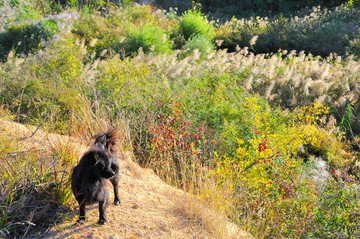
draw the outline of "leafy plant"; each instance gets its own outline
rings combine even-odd
[[[18,54],[27,54],[35,52],[37,50],[45,47],[44,45],[49,38],[59,31],[56,24],[53,20],[47,20],[34,24],[21,24],[8,28],[5,33],[0,33],[0,58],[5,59],[11,50]]]
[[[108,50],[111,46],[114,41],[118,39],[125,34],[125,32],[123,20],[123,16],[118,14],[109,14],[106,18],[95,12],[91,11],[90,13],[83,12],[78,20],[74,22],[74,26],[71,32],[78,37],[84,39],[89,52],[94,51],[98,54]]]
[[[115,43],[114,49],[118,52],[123,49],[127,55],[136,53],[140,49],[138,48],[143,48],[144,53],[154,52],[155,53],[171,53],[171,43],[168,37],[163,30],[151,24],[149,24],[139,27],[130,27],[126,35],[126,39],[121,43]]]
[[[239,146],[236,150],[236,154],[232,157],[220,157],[215,160],[209,175],[216,183],[218,190],[224,192],[226,185],[233,200],[229,202],[232,207],[228,215],[257,237],[269,237],[281,232],[281,237],[294,237],[298,235],[305,235],[309,232],[314,233],[319,225],[315,223],[319,207],[324,206],[321,193],[329,193],[325,190],[317,188],[314,181],[309,173],[309,169],[300,156],[302,148],[308,144],[314,147],[324,147],[327,143],[322,144],[318,137],[322,135],[321,126],[316,123],[316,119],[322,114],[327,112],[327,108],[317,105],[302,108],[294,114],[284,118],[281,114],[268,111],[259,105],[255,98],[248,98],[244,108],[245,113],[252,124],[252,133],[237,140]],[[347,163],[349,159],[346,154],[338,155],[336,160],[328,158],[328,165],[332,168],[338,168]],[[328,148],[327,152],[339,152],[337,147],[342,147],[340,142],[333,142],[333,148]],[[333,181],[328,178],[322,179],[331,186]],[[335,207],[330,212],[335,213],[341,207]],[[349,223],[350,230],[355,230],[354,224]],[[360,201],[356,200],[355,205]]]
[[[185,42],[184,49],[189,50],[184,54],[191,54],[196,49],[200,52],[203,57],[215,49],[215,48],[211,40],[205,36],[203,35],[196,35],[192,37],[191,37]]]
[[[348,177],[344,177],[344,173],[340,172],[337,178],[342,178],[345,180],[340,180],[332,179],[324,185],[324,189],[321,193],[319,202],[314,213],[314,217],[312,222],[309,226],[314,225],[314,229],[308,235],[312,237],[327,238],[335,237],[339,238],[352,237],[357,237],[357,225],[359,225],[359,217],[357,216],[359,213],[359,192],[353,189],[354,184],[352,183],[354,180]]]
[[[209,159],[213,152],[215,140],[215,136],[211,130],[202,125],[197,129],[189,122],[184,119],[183,114],[184,107],[182,103],[176,103],[171,100],[163,102],[158,99],[156,113],[148,113],[144,118],[138,117],[144,120],[133,124],[132,128],[134,151],[141,165],[152,168],[163,178],[168,182],[178,186],[187,187],[189,183],[193,179],[192,175],[198,170],[192,167],[194,165],[200,165]]]
[[[184,37],[185,40],[187,40],[198,35],[202,35],[210,40],[212,39],[214,33],[212,25],[211,25],[203,15],[200,10],[196,9],[192,9],[183,13],[182,18],[180,18],[179,23],[179,31],[180,35]]]

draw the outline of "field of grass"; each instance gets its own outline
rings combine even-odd
[[[150,6],[142,6],[126,1],[117,5],[94,1],[83,5],[73,0],[64,5],[47,0],[5,1],[0,4],[0,87],[1,117],[42,128],[47,131],[88,140],[101,125],[113,125],[126,132],[120,150],[130,150],[141,167],[150,167],[165,181],[186,191],[257,238],[355,238],[359,236],[360,222],[359,168],[360,116],[358,96],[360,92],[360,76],[359,9],[350,4],[331,9],[318,8],[302,12],[293,17],[233,19],[229,21],[208,21],[197,5],[179,16],[175,10],[166,11]],[[60,172],[69,172],[77,156],[76,150],[65,145],[55,146],[51,153],[18,153],[14,139],[6,135],[1,135],[0,167],[5,173],[0,175],[0,235],[6,237],[27,235],[33,216],[26,196],[37,197],[42,193],[47,197],[36,207],[44,207],[51,204],[52,210],[69,207],[73,200],[67,179],[55,177]],[[51,166],[44,163],[49,158],[53,158]],[[40,185],[53,185],[54,190]]]

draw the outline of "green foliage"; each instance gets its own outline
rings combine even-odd
[[[360,38],[358,35],[357,38],[356,38],[351,41],[350,42],[349,46],[347,47],[347,51],[349,54],[353,54],[357,59],[360,55]]]
[[[246,97],[242,104],[243,113],[242,118],[243,122],[250,130],[237,133],[240,138],[236,140],[238,146],[233,156],[216,156],[205,179],[199,176],[200,193],[197,195],[202,198],[214,197],[215,201],[222,200],[227,216],[241,225],[245,229],[249,231],[257,238],[270,237],[275,236],[285,238],[292,238],[300,235],[304,236],[316,232],[320,225],[314,222],[319,215],[320,208],[325,207],[329,200],[323,200],[323,196],[328,193],[335,193],[323,188],[325,182],[332,186],[333,182],[329,176],[317,175],[323,173],[318,171],[314,172],[299,156],[304,145],[311,145],[322,148],[332,144],[326,150],[333,153],[342,151],[343,144],[325,131],[322,126],[316,123],[318,117],[327,112],[326,108],[316,105],[299,109],[288,115],[284,115],[275,109],[269,110],[268,105],[261,100],[254,97]],[[338,168],[347,163],[349,159],[347,154],[337,154],[337,158],[334,163],[328,163],[334,168]],[[343,211],[343,206],[331,204],[334,208],[327,208],[327,212],[332,213]],[[344,217],[336,222],[343,222],[349,226],[349,230],[355,230],[355,224],[350,219],[343,221]],[[351,210],[357,206],[360,200],[356,199],[345,211]],[[348,177],[344,177],[347,183],[355,187],[354,180]],[[215,187],[211,189],[204,182],[209,181],[215,181]],[[341,194],[339,189],[344,187],[339,187],[334,191]],[[325,142],[322,138],[328,138]],[[315,174],[319,179],[314,178]]]
[[[124,49],[125,55],[134,54],[138,52],[139,48],[143,49],[144,53],[151,53],[149,52],[158,53],[171,53],[171,43],[168,37],[162,29],[154,25],[150,24],[146,24],[146,25],[139,27],[130,26],[126,34],[126,39],[121,43],[115,43],[114,49],[118,52]]]
[[[191,39],[190,38],[198,35],[202,35],[210,40],[212,39],[213,35],[213,29],[212,25],[208,22],[201,12],[202,11],[195,9],[194,9],[186,11],[182,16],[182,17],[179,21],[179,34],[185,38],[185,40]]]
[[[109,52],[110,49],[120,53],[135,54],[141,46],[146,53],[150,51],[157,53],[167,53],[171,52],[172,44],[166,33],[172,28],[173,21],[164,15],[164,11],[157,11],[155,16],[152,12],[152,8],[138,5],[130,5],[125,7],[122,11],[114,11],[113,9],[105,15],[101,14],[96,11],[81,11],[81,18],[74,23],[74,27],[71,32],[80,38],[85,39],[85,43],[90,52],[95,51],[99,56],[103,57],[105,52]],[[152,46],[155,46],[152,51]]]
[[[8,107],[21,123],[26,123],[39,124],[44,120],[53,118],[54,127],[61,132],[66,132],[67,128],[66,121],[69,120],[73,111],[82,105],[81,101],[78,96],[77,83],[71,80],[77,78],[81,75],[82,65],[82,49],[71,40],[67,42],[62,42],[55,45],[45,53],[46,57],[28,62],[24,68],[20,71],[16,68],[8,68],[5,74],[0,75],[0,84],[5,90],[1,92],[2,103]],[[32,72],[32,78],[24,78],[22,74],[28,74],[25,72]],[[13,98],[18,99],[14,104]],[[52,50],[53,54],[48,53]]]
[[[120,37],[125,34],[124,23],[121,16],[115,14],[111,14],[107,17],[102,17],[99,13],[93,12],[88,13],[82,12],[81,16],[78,20],[74,22],[74,26],[71,32],[78,37],[85,40],[86,45],[88,46],[89,50],[95,50],[99,54],[103,51],[109,49],[112,43]]]
[[[132,109],[131,105],[138,105],[136,106],[145,108],[150,107],[150,101],[144,101],[145,98],[151,99],[151,90],[145,86],[146,84],[153,85],[153,88],[157,86],[154,79],[151,79],[149,67],[142,63],[136,64],[128,59],[120,60],[119,56],[115,56],[99,66],[103,73],[97,78],[94,86],[98,94],[92,97],[96,97],[98,101],[105,104],[106,103],[111,108],[125,108],[129,107]],[[117,115],[121,113],[119,111],[115,111]],[[89,92],[91,96],[94,95],[90,92]]]
[[[40,15],[39,9],[38,9],[32,5],[29,5],[25,4],[22,9],[23,11],[23,12],[17,20],[23,21],[30,20],[37,20],[41,18],[41,13]]]
[[[65,0],[66,4],[71,8],[79,8],[83,6],[89,7],[93,7],[97,8],[102,6],[105,5],[105,1],[103,0]]]
[[[37,0],[36,5],[32,4],[32,5],[39,13],[41,19],[41,15],[43,17],[53,14],[57,14],[60,13],[64,10],[60,2],[60,1],[42,0]],[[34,20],[36,19],[32,19],[30,20]]]
[[[326,108],[317,105],[303,108],[286,117],[273,110],[269,111],[254,98],[247,98],[244,105],[245,117],[251,125],[252,131],[237,140],[238,146],[235,156],[220,158],[216,161],[212,172],[221,190],[223,181],[230,181],[226,185],[232,185],[233,190],[234,206],[232,217],[249,230],[256,237],[271,237],[281,230],[281,237],[290,238],[304,234],[306,230],[313,232],[317,229],[313,225],[307,227],[314,219],[316,212],[316,205],[321,205],[321,197],[314,186],[316,182],[309,173],[309,169],[299,156],[302,147],[307,144],[322,148],[329,143],[319,139],[326,136],[333,146],[327,149],[328,152],[337,152],[343,147],[340,141],[333,142],[334,138],[322,131],[321,126],[316,123],[316,119],[323,113],[327,112]],[[338,168],[348,160],[347,155],[343,154],[338,156],[332,167]],[[252,215],[251,224],[247,224],[249,219],[246,215]]]
[[[352,183],[353,179],[343,180],[340,181],[332,179],[328,183],[324,185],[320,200],[315,212],[314,218],[312,224],[315,225],[315,230],[308,234],[310,237],[323,238],[331,238],[335,237],[340,238],[348,238],[357,237],[358,233],[357,230],[357,226],[360,222],[358,217],[359,211],[359,193]],[[334,173],[336,178],[341,178],[342,171],[338,177],[336,173]]]
[[[215,49],[215,48],[211,40],[204,35],[196,35],[192,37],[191,37],[186,41],[184,46],[183,48],[189,50],[184,54],[189,54],[193,53],[196,48],[199,52],[200,52],[203,57],[207,55],[210,52]]]
[[[295,12],[307,7],[310,8],[314,6],[320,6],[332,7],[349,2],[346,0],[333,0],[329,1],[319,0],[308,0],[300,2],[296,0],[257,0],[253,1],[249,0],[240,1],[232,0],[227,0],[223,1],[219,0],[201,0],[199,1],[203,6],[204,10],[209,11],[215,12],[220,11],[227,13],[229,15],[233,15],[235,14],[242,15],[261,14],[267,15],[268,14],[289,13]]]
[[[215,137],[211,129],[206,127],[205,123],[198,128],[184,118],[183,114],[185,109],[182,103],[176,103],[169,99],[166,101],[158,100],[156,105],[157,107],[155,113],[147,112],[140,108],[136,113],[139,114],[132,126],[133,136],[132,134],[134,152],[139,160],[140,165],[153,168],[166,182],[179,186],[187,187],[189,182],[193,179],[192,176],[197,171],[195,166],[200,165],[199,162],[203,162],[209,160],[214,148]]]
[[[27,54],[32,53],[39,49],[43,49],[45,47],[44,45],[49,38],[59,31],[55,21],[51,20],[45,20],[35,24],[20,24],[16,26],[12,26],[7,29],[4,33],[0,33],[0,59],[5,59],[8,55],[11,50],[17,55],[22,54]]]
[[[234,18],[218,27],[215,39],[224,41],[221,47],[234,50],[237,45],[241,47],[250,47],[249,41],[255,36],[259,36],[253,49],[256,53],[262,53],[275,52],[281,49],[302,51],[316,55],[327,56],[331,53],[336,53],[340,55],[345,55],[348,47],[350,51],[356,51],[356,43],[353,41],[356,37],[357,28],[356,23],[359,16],[356,9],[350,8],[337,7],[333,9],[328,9],[314,8],[312,11],[304,13],[304,16],[298,16],[287,18],[281,15],[273,19],[263,18],[252,18],[249,20],[242,19],[238,20]]]
[[[10,10],[9,15],[10,13],[10,17],[12,17],[11,14],[11,10],[16,10],[22,13],[18,15],[12,20],[17,21],[36,20],[40,18],[41,18],[41,16],[36,6],[33,5],[31,0],[27,1],[19,1],[5,0],[0,4],[0,8],[4,7],[8,7],[7,10]]]
[[[136,22],[144,22],[144,23],[148,22],[152,22],[154,19],[152,15],[152,13],[151,8],[142,6],[141,5],[137,5],[131,6],[133,5],[126,5],[128,6],[126,9],[127,12],[126,17],[130,18],[131,21],[135,23]],[[125,3],[124,3],[125,5],[127,4]]]

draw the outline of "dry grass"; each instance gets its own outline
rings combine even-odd
[[[231,200],[232,195],[226,189],[229,185],[223,185],[224,187],[220,191],[214,181],[208,179],[200,185],[193,191],[188,192],[186,195],[176,198],[175,203],[179,211],[187,217],[191,221],[205,228],[209,233],[209,237],[223,239],[227,238],[238,239],[250,239],[254,238],[251,234],[242,230],[236,225],[228,220],[229,214],[233,205],[228,204]],[[223,208],[228,206],[230,208]]]

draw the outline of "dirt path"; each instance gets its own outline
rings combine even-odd
[[[89,218],[83,226],[78,226],[75,222],[77,216],[52,229],[46,238],[72,238],[78,236],[82,238],[207,238],[208,234],[204,228],[197,222],[191,221],[179,211],[174,203],[174,198],[184,196],[181,191],[165,184],[150,170],[141,169],[140,167],[125,158],[122,163],[121,181],[120,179],[119,192],[121,200],[121,204],[117,206],[112,205],[113,197],[112,188],[109,183],[108,187],[110,194],[109,198],[111,203],[107,209],[108,224],[100,227],[95,224],[98,220],[99,215],[97,205],[87,207],[87,214]]]
[[[74,203],[74,211],[62,223],[55,225],[45,234],[43,238],[146,238],[252,238],[251,235],[244,232],[231,223],[223,222],[222,236],[214,235],[215,230],[212,228],[206,228],[201,219],[191,220],[189,214],[183,209],[189,207],[191,202],[186,193],[181,190],[166,184],[150,169],[144,169],[132,161],[129,153],[122,153],[120,159],[121,168],[120,172],[121,176],[119,186],[119,192],[121,204],[117,206],[113,205],[113,192],[111,184],[108,184],[109,198],[110,203],[107,208],[107,217],[108,221],[106,225],[100,226],[96,224],[99,216],[97,204],[86,207],[88,219],[84,224],[79,226],[76,222],[78,215],[78,206]],[[19,147],[22,151],[37,149],[61,142],[69,142],[79,149],[80,155],[87,150],[88,146],[81,144],[80,140],[69,137],[46,133],[40,130],[30,138],[35,129],[34,127],[29,127],[16,123],[10,121],[2,120],[0,124],[0,130],[4,131],[10,128],[12,133],[18,137],[22,137],[21,143]]]

